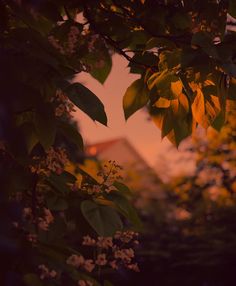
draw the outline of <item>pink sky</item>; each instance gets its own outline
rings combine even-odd
[[[164,154],[167,155],[168,161],[172,167],[176,164],[176,159],[179,163],[178,166],[181,170],[181,165],[180,158],[184,155],[175,149],[169,150],[171,146],[167,139],[161,140],[160,132],[153,122],[147,120],[148,116],[144,111],[138,111],[126,122],[124,118],[122,106],[122,98],[127,88],[137,77],[137,75],[129,74],[129,68],[127,68],[127,61],[117,54],[113,58],[113,66],[110,74],[104,85],[102,85],[97,81],[87,74],[83,73],[79,74],[77,80],[86,86],[97,95],[104,104],[108,119],[108,128],[98,123],[95,123],[81,111],[76,111],[75,117],[79,124],[82,135],[87,143],[93,143],[113,139],[119,137],[126,137],[130,142],[151,166],[163,165],[163,159],[158,158]]]

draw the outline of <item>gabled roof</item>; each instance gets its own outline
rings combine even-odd
[[[156,198],[157,182],[162,185],[162,181],[158,175],[149,165],[143,158],[131,143],[125,138],[116,138],[116,139],[100,142],[93,144],[87,145],[85,148],[85,152],[87,156],[92,157],[102,158],[106,160],[112,159],[114,158],[104,158],[110,153],[116,152],[120,148],[124,148],[131,154],[133,155],[130,157],[135,159],[127,162],[128,164],[130,163],[134,168],[135,172],[139,172],[139,177],[143,179],[142,181],[145,189],[147,188],[151,192],[150,195]],[[158,198],[160,198],[160,191],[158,188]],[[120,159],[122,153],[117,156]],[[143,171],[145,172],[145,176],[141,176],[144,174]],[[120,164],[120,163],[117,159],[117,163]],[[116,157],[117,153],[115,153]],[[153,185],[153,187],[150,186]],[[114,146],[114,151],[113,149]]]
[[[119,138],[118,138],[111,140],[100,142],[93,144],[87,145],[87,147],[85,149],[85,153],[90,156],[94,156],[98,155],[104,151],[107,150],[112,147],[118,143],[122,143],[121,142],[126,145],[129,150],[134,154],[137,159],[138,160],[148,168],[150,168],[149,164],[145,161],[145,160],[134,147],[126,138],[121,138],[123,137]]]
[[[119,138],[115,139],[106,141],[99,142],[94,144],[90,144],[85,147],[85,152],[89,155],[94,155],[98,154],[103,151],[120,141],[124,140],[124,138]],[[94,153],[93,151],[94,149]]]

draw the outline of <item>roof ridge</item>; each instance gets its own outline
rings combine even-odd
[[[97,145],[109,144],[114,143],[125,140],[127,139],[124,137],[119,137],[117,138],[106,140],[100,141],[90,144],[87,145],[86,148],[89,147]]]

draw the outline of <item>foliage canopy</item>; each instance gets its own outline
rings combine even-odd
[[[102,102],[86,87],[77,81],[81,72],[87,72],[100,82],[104,83],[110,72],[112,65],[112,53],[119,53],[128,60],[131,73],[139,74],[140,78],[130,86],[124,96],[124,112],[127,119],[140,108],[147,106],[151,116],[162,132],[162,137],[166,136],[176,145],[192,133],[198,124],[206,128],[211,125],[218,130],[223,126],[226,112],[230,109],[235,99],[236,72],[235,65],[235,32],[226,32],[227,14],[236,16],[235,1],[167,0],[114,1],[46,0],[39,1],[15,0],[0,1],[0,90],[0,152],[1,188],[0,201],[2,209],[1,228],[6,233],[0,236],[3,253],[6,264],[1,271],[7,273],[0,282],[3,286],[12,272],[16,285],[58,285],[58,280],[50,280],[56,274],[43,267],[45,261],[50,262],[49,266],[58,269],[61,283],[75,285],[80,280],[85,281],[80,285],[97,285],[101,282],[105,285],[110,285],[107,281],[98,282],[65,263],[66,257],[72,253],[78,258],[78,242],[85,233],[110,236],[128,226],[139,227],[140,223],[134,210],[129,204],[122,183],[113,175],[113,181],[108,179],[113,172],[104,173],[101,181],[97,181],[78,166],[76,172],[71,172],[66,168],[67,156],[64,149],[69,143],[81,151],[83,147],[82,137],[71,121],[70,113],[73,109],[73,104],[95,121],[107,125],[107,119]],[[46,280],[43,284],[35,267],[39,264]],[[134,264],[125,264],[130,269],[138,269]],[[19,262],[23,254],[25,258],[24,265]],[[99,279],[99,270],[94,277]],[[82,230],[78,235],[77,229]]]
[[[9,71],[9,64],[15,67],[11,80],[21,84],[21,90],[24,94],[21,105],[25,104],[38,105],[37,100],[30,95],[35,92],[35,98],[39,98],[40,94],[48,100],[54,93],[56,88],[62,89],[73,102],[93,119],[103,124],[108,122],[101,102],[89,91],[78,83],[71,85],[71,79],[82,71],[88,72],[102,84],[110,73],[112,63],[111,56],[115,51],[125,57],[129,62],[130,72],[139,74],[141,78],[130,86],[124,96],[123,106],[126,119],[143,106],[147,106],[154,121],[162,132],[162,137],[167,136],[176,146],[199,125],[205,128],[211,125],[218,130],[223,126],[226,112],[234,99],[236,70],[235,65],[235,33],[227,30],[228,15],[236,16],[234,1],[200,1],[158,0],[138,1],[25,1],[21,1],[6,1],[1,4],[1,16],[2,46],[2,65],[5,71]],[[2,75],[3,85],[6,94],[15,93],[14,87],[9,88],[9,77]],[[48,126],[48,142],[42,144],[51,144],[55,132],[54,124]],[[19,76],[22,66],[28,74]],[[31,82],[31,86],[22,86],[26,81]],[[44,136],[37,127],[38,136]],[[51,114],[48,109],[48,119]],[[37,97],[34,89],[37,89]],[[39,108],[44,110],[44,106]]]

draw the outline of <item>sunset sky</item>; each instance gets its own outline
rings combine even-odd
[[[165,162],[163,156],[168,160],[168,166],[178,172],[186,169],[185,162],[182,162],[183,152],[178,151],[174,148],[171,148],[171,145],[167,139],[161,140],[160,132],[153,122],[148,120],[148,115],[143,111],[138,111],[126,122],[124,118],[122,106],[122,98],[127,88],[137,77],[135,74],[129,74],[129,68],[127,68],[127,61],[117,54],[113,58],[113,67],[109,76],[104,85],[102,85],[90,76],[84,73],[79,74],[77,80],[88,87],[90,89],[97,95],[104,104],[108,119],[108,128],[98,123],[95,123],[83,113],[78,110],[75,115],[75,117],[79,124],[81,133],[82,133],[87,143],[95,143],[120,137],[126,137],[147,162],[152,166],[158,167],[158,170]],[[178,162],[178,168],[176,165]],[[182,149],[180,145],[180,150]]]

